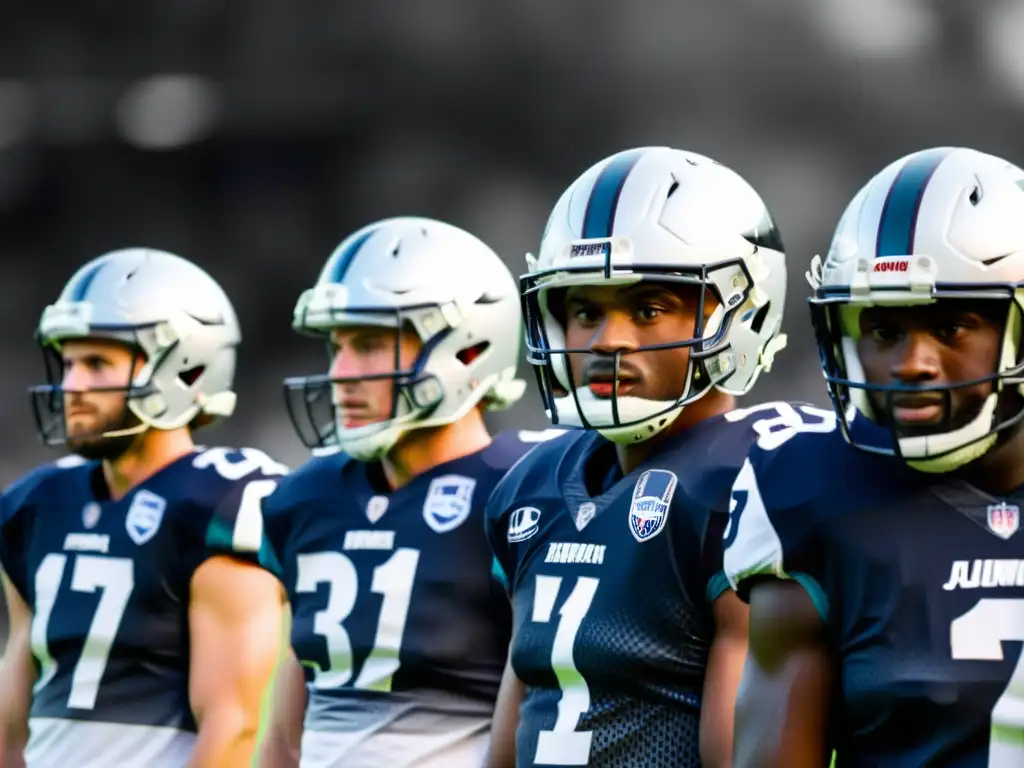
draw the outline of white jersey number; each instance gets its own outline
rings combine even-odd
[[[807,405],[800,405],[796,407],[789,403],[780,401],[760,404],[748,408],[736,409],[725,414],[726,420],[732,422],[740,421],[755,415],[764,413],[766,417],[755,420],[751,426],[758,436],[757,446],[766,451],[775,450],[798,434],[805,433],[826,433],[834,431],[837,427],[837,419],[834,411]]]
[[[590,707],[590,690],[574,661],[574,645],[583,620],[588,612],[599,584],[599,579],[591,577],[578,577],[568,597],[558,611],[558,621],[551,653],[551,664],[562,693],[558,704],[556,721],[552,729],[539,731],[534,763],[540,765],[571,765],[584,766],[588,764],[592,735],[590,731],[575,731],[580,718]],[[551,619],[563,578],[537,574],[533,606],[532,621],[547,624]]]
[[[263,451],[246,447],[238,450],[221,447],[203,449],[192,462],[196,469],[212,468],[222,477],[230,481],[239,480],[257,471],[269,476],[283,476],[289,473],[288,467],[274,460]],[[234,455],[241,456],[237,460],[229,457]]]
[[[357,571],[350,558],[338,551],[298,555],[296,592],[301,593],[315,593],[320,584],[328,584],[328,605],[314,615],[314,632],[325,639],[330,664],[324,668],[316,667],[314,686],[319,689],[331,689],[347,685],[352,678],[354,667],[351,638],[343,625],[355,606],[359,588]],[[369,590],[383,598],[373,647],[354,683],[355,688],[390,692],[394,674],[400,666],[400,651],[420,552],[414,549],[399,547],[389,559],[374,569]]]
[[[952,659],[979,661],[1000,661],[1004,659],[1002,642],[1024,641],[1024,600],[988,598],[981,600],[971,609],[953,621],[949,627]],[[992,710],[988,767],[993,768],[1006,768],[1024,765],[1024,653],[1016,665],[1006,688]]]
[[[131,559],[78,554],[74,559],[70,589],[75,592],[88,593],[100,592],[100,597],[71,680],[70,693],[67,705],[70,709],[93,710],[112,647],[134,587],[134,567]],[[40,675],[34,687],[37,692],[50,682],[58,670],[48,648],[48,628],[68,559],[66,554],[49,554],[44,558],[35,574],[35,603],[31,629],[32,652],[40,664]]]

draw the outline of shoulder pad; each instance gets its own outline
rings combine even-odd
[[[577,441],[586,437],[589,433],[582,430],[559,430],[560,434],[555,435],[532,446],[512,465],[495,487],[487,504],[488,514],[501,514],[505,507],[515,502],[521,495],[520,491],[524,486],[535,487],[548,478],[560,461]]]
[[[264,514],[268,516],[288,513],[314,496],[323,494],[325,487],[330,487],[324,482],[328,478],[339,479],[342,470],[352,459],[345,453],[337,451],[313,456],[279,482],[276,492],[264,502]],[[336,486],[331,492],[337,492]]]
[[[59,486],[62,478],[67,477],[69,472],[88,466],[89,462],[75,455],[71,455],[35,468],[10,484],[3,492],[0,524],[15,514],[37,493],[59,492]]]

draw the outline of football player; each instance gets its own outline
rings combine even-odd
[[[839,766],[1024,766],[1024,725],[1020,642],[1024,639],[1024,539],[1019,533],[1024,467],[1021,325],[1024,279],[1024,170],[996,157],[968,149],[945,147],[916,152],[889,165],[859,190],[840,220],[826,258],[812,263],[812,315],[834,414],[827,428],[753,451],[737,480],[724,560],[728,577],[750,604],[750,655],[735,713],[737,766],[818,766],[834,746]]]
[[[288,470],[254,449],[196,448],[192,431],[233,413],[236,398],[232,386],[240,329],[231,304],[217,283],[201,268],[177,256],[157,250],[134,248],[107,253],[80,268],[41,317],[37,336],[48,364],[48,383],[31,390],[37,423],[46,443],[67,446],[72,455],[32,471],[7,489],[0,500],[0,560],[12,631],[0,674],[0,765],[56,766],[119,767],[246,766],[254,754],[261,696],[274,670],[284,595],[262,536],[259,502]]]
[[[510,662],[495,718],[492,765],[685,766],[729,763],[733,699],[745,652],[746,608],[728,589],[721,571],[721,533],[725,524],[729,488],[753,438],[771,439],[799,419],[820,420],[784,404],[734,411],[734,396],[748,392],[780,348],[786,276],[782,239],[756,191],[732,170],[695,153],[657,147],[624,151],[595,164],[568,188],[552,211],[537,258],[528,257],[529,273],[522,279],[528,350],[552,422],[583,428],[536,447],[498,486],[487,506],[488,534],[510,588],[514,617]]]
[[[294,328],[326,340],[330,357],[329,374],[287,380],[293,417],[308,446],[340,449],[316,457],[292,474],[264,504],[268,536],[280,558],[292,611],[292,658],[281,669],[263,763],[273,768],[295,762],[300,751],[302,767],[456,768],[481,765],[510,636],[510,609],[502,587],[492,575],[493,559],[483,531],[483,505],[497,481],[529,446],[518,432],[490,436],[482,413],[514,404],[526,388],[515,376],[520,351],[521,317],[517,285],[499,257],[477,238],[453,226],[425,218],[402,217],[370,224],[346,238],[327,261],[315,286],[302,295],[295,309]]]

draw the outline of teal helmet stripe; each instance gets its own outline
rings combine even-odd
[[[647,149],[634,149],[617,154],[607,163],[598,175],[591,190],[585,211],[582,232],[583,239],[612,237],[617,206],[621,193],[629,174]]]
[[[333,264],[329,274],[329,281],[333,283],[342,283],[353,263],[356,256],[371,236],[378,231],[378,227],[373,227],[352,239],[347,246],[333,257]]]
[[[901,256],[911,255],[914,249],[916,225],[921,203],[929,182],[941,162],[952,152],[954,148],[944,147],[922,151],[909,157],[897,174],[890,187],[880,216],[876,247],[876,257]]]
[[[85,268],[79,272],[67,289],[69,300],[77,302],[84,301],[92,284],[99,273],[107,263],[105,259],[91,266]]]

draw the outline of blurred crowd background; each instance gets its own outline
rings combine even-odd
[[[809,328],[804,272],[813,254],[823,252],[844,204],[870,175],[906,152],[938,144],[965,144],[1023,162],[1024,4],[1014,0],[965,3],[958,0],[689,0],[411,0],[399,4],[325,0],[298,4],[267,0],[171,0],[132,4],[87,0],[69,4],[40,1],[0,7],[0,267],[4,409],[0,413],[0,481],[5,484],[54,453],[36,439],[25,388],[41,381],[43,366],[32,336],[39,315],[79,264],[109,249],[144,244],[177,252],[203,265],[225,286],[239,312],[245,337],[237,381],[240,404],[235,418],[203,438],[215,443],[255,445],[294,465],[306,455],[289,425],[279,384],[283,376],[323,369],[323,348],[289,330],[293,303],[343,236],[370,220],[403,213],[437,217],[471,230],[493,246],[518,275],[537,244],[549,209],[565,186],[596,160],[630,146],[669,145],[712,156],[745,176],[762,193],[779,224],[789,257],[788,348],[750,398],[827,401]],[[493,421],[495,426],[544,427],[547,423],[531,382],[530,399]]]

